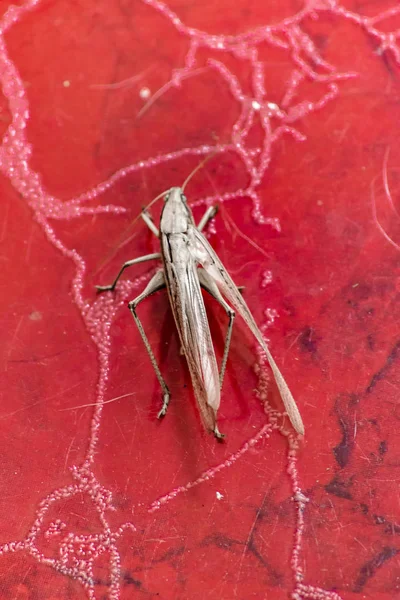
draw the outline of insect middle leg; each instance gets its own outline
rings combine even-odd
[[[235,315],[235,311],[230,307],[221,294],[215,282],[204,269],[198,268],[198,275],[201,287],[205,289],[223,307],[227,314],[229,319],[228,327],[225,339],[224,350],[222,362],[219,377],[220,388],[222,388],[230,346],[232,332]]]
[[[201,232],[210,220],[214,218],[218,211],[218,206],[210,206],[206,211],[200,221],[197,227],[197,229]],[[242,293],[245,288],[245,286],[237,286],[237,289]],[[217,299],[215,295],[211,294],[216,299]],[[218,288],[216,286],[216,290],[219,292]],[[220,297],[222,298],[221,294]]]
[[[146,348],[156,375],[163,392],[163,402],[162,407],[158,414],[158,418],[165,416],[168,406],[170,398],[170,392],[162,375],[156,359],[152,350],[148,339],[141,322],[136,312],[137,306],[144,300],[157,291],[165,287],[164,271],[159,270],[150,281],[143,292],[133,300],[129,302],[128,306],[132,314]]]

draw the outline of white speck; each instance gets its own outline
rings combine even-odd
[[[222,42],[218,42],[217,44],[217,48],[222,49],[224,48],[224,43]]]
[[[150,89],[148,87],[144,87],[140,89],[139,94],[140,98],[144,99],[148,99],[150,97],[151,93]]]
[[[216,494],[217,501],[218,500],[220,500],[224,498],[223,494],[221,494],[221,493],[217,491]]]
[[[261,106],[259,102],[255,100],[254,101],[253,99],[252,104],[253,109],[257,111],[260,110]]]
[[[267,102],[267,105],[270,110],[275,113],[279,113],[281,112],[279,106],[275,103],[271,102]]]
[[[42,318],[42,313],[38,311],[34,311],[29,315],[29,319],[35,321],[41,320]]]
[[[323,201],[319,200],[317,202],[318,207],[319,206],[323,206]]]
[[[63,82],[63,86],[66,88],[70,87],[71,83],[69,80],[64,80]]]

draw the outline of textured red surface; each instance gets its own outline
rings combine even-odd
[[[291,564],[298,520],[288,465],[288,440],[274,430],[209,480],[181,493],[153,513],[148,509],[160,497],[192,481],[238,452],[266,423],[265,411],[253,391],[257,386],[254,345],[241,322],[235,329],[219,421],[227,442],[219,444],[202,430],[164,292],[144,303],[140,312],[173,394],[169,413],[162,423],[155,420],[160,401],[159,388],[129,311],[121,304],[111,325],[110,376],[104,399],[135,393],[104,407],[89,483],[69,470],[84,463],[94,407],[74,408],[95,402],[100,360],[71,292],[75,269],[73,262],[50,243],[22,195],[3,174],[0,180],[2,378],[0,414],[0,544],[25,541],[27,547],[4,547],[0,558],[1,598],[81,599],[93,590],[94,598],[231,599],[337,598],[326,593],[333,590],[343,599],[389,600],[400,595],[399,419],[399,309],[398,294],[400,219],[396,206],[400,183],[398,167],[400,122],[399,70],[393,51],[380,49],[376,37],[349,19],[326,11],[300,22],[323,57],[342,72],[354,71],[358,77],[340,82],[338,96],[294,124],[308,138],[302,143],[285,134],[274,146],[271,163],[258,189],[264,215],[280,219],[281,232],[252,218],[252,200],[240,197],[225,202],[209,239],[238,283],[246,286],[245,297],[261,326],[277,313],[267,333],[273,352],[299,404],[307,431],[297,456],[298,482],[306,498],[299,565],[304,574],[304,588],[296,588]],[[208,68],[168,91],[137,119],[144,102],[138,92],[145,86],[154,92],[170,79],[172,69],[181,67],[189,44],[165,16],[141,2],[41,2],[5,35],[8,51],[21,76],[31,108],[26,137],[32,145],[31,168],[39,173],[45,190],[65,202],[111,176],[117,169],[157,155],[203,144],[228,143],[240,109],[223,77]],[[128,175],[87,205],[112,204],[127,207],[127,214],[87,214],[72,220],[49,221],[65,247],[77,250],[87,265],[83,291],[86,302],[95,302],[94,283],[108,283],[124,260],[154,251],[157,244],[140,221],[132,228],[133,240],[109,257],[125,228],[150,199],[169,186],[180,184],[200,158],[189,156]],[[224,2],[171,3],[183,23],[212,33],[235,34],[294,15],[301,2]],[[190,200],[246,187],[248,177],[238,156],[231,152],[215,156],[187,187]],[[106,549],[94,563],[92,586],[85,590],[81,579],[61,573],[45,560],[58,558],[70,532],[72,548],[68,566],[79,571],[79,552],[86,558],[106,530],[97,510],[104,491],[97,483],[112,494],[113,511],[106,511],[114,550]],[[294,66],[292,53],[261,45],[259,50],[265,69],[268,100],[279,105]],[[250,68],[244,57],[218,56],[210,50],[199,50],[199,67],[210,57],[223,61],[245,88],[249,86]],[[207,301],[217,346],[220,353],[226,319],[223,312]],[[307,80],[299,88],[299,99],[319,100],[328,90]],[[395,3],[369,2],[362,14],[372,17]],[[7,99],[0,98],[2,134],[11,122]],[[379,22],[380,31],[397,30],[400,16]],[[267,254],[262,254],[234,229],[230,219]],[[251,134],[251,147],[261,146],[259,129]],[[279,407],[279,396],[271,384],[269,401]],[[134,524],[114,539],[111,534],[127,522]],[[133,280],[150,269],[145,265],[128,275]],[[272,271],[272,283],[262,286],[266,270]],[[347,0],[346,9],[357,11],[358,3]],[[144,285],[141,281],[130,291],[133,298]],[[129,84],[102,88],[136,76]],[[36,556],[29,545],[29,532],[35,539]],[[81,485],[76,495],[67,486]]]

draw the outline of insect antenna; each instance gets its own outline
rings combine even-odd
[[[138,214],[129,224],[105,258],[97,268],[92,275],[92,278],[112,259],[120,248],[131,240],[133,236],[126,238],[126,236],[140,218],[142,214]],[[215,151],[208,155],[196,166],[185,180],[181,189],[183,192],[187,184],[196,173],[217,153]],[[169,189],[162,192],[153,199],[146,206],[142,208],[142,212],[148,210],[152,205],[169,192]]]
[[[186,186],[188,183],[192,178],[209,160],[214,157],[217,151],[214,151],[214,152],[206,156],[192,171],[188,176],[181,187],[182,191],[184,191]]]
[[[168,189],[166,190],[165,190],[157,196],[146,206],[142,208],[142,212],[145,211],[149,208],[157,201],[162,197],[166,195],[170,190]]]
[[[139,213],[128,225],[123,232],[104,259],[92,274],[92,278],[113,258],[120,248],[130,241],[136,236],[134,235],[127,238],[127,234],[131,231],[134,226],[141,217],[141,213]],[[142,208],[142,212],[146,210],[162,197],[167,194],[169,190],[165,190],[160,194],[153,199],[149,204]]]

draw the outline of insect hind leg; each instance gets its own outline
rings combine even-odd
[[[170,399],[170,391],[162,375],[158,364],[151,347],[149,341],[142,324],[136,312],[137,306],[144,300],[157,291],[165,287],[165,280],[163,271],[158,271],[150,281],[143,292],[133,300],[129,302],[128,306],[136,323],[152,364],[155,373],[163,392],[163,402],[162,407],[158,414],[158,418],[164,417],[167,411]]]
[[[204,269],[199,268],[198,273],[200,284],[224,309],[229,319],[228,327],[225,339],[224,350],[219,379],[220,379],[220,387],[222,388],[229,351],[232,333],[233,325],[236,314],[234,310],[229,305],[225,300],[219,290],[215,282]]]
[[[219,377],[220,389],[222,389],[231,340],[232,332],[235,316],[235,312],[224,299],[213,279],[209,276],[207,272],[201,268],[198,269],[198,274],[201,287],[207,291],[224,309],[229,319],[228,329],[225,338],[223,357],[222,360]],[[216,423],[214,430],[214,435],[218,440],[222,440],[225,436],[219,430]]]

